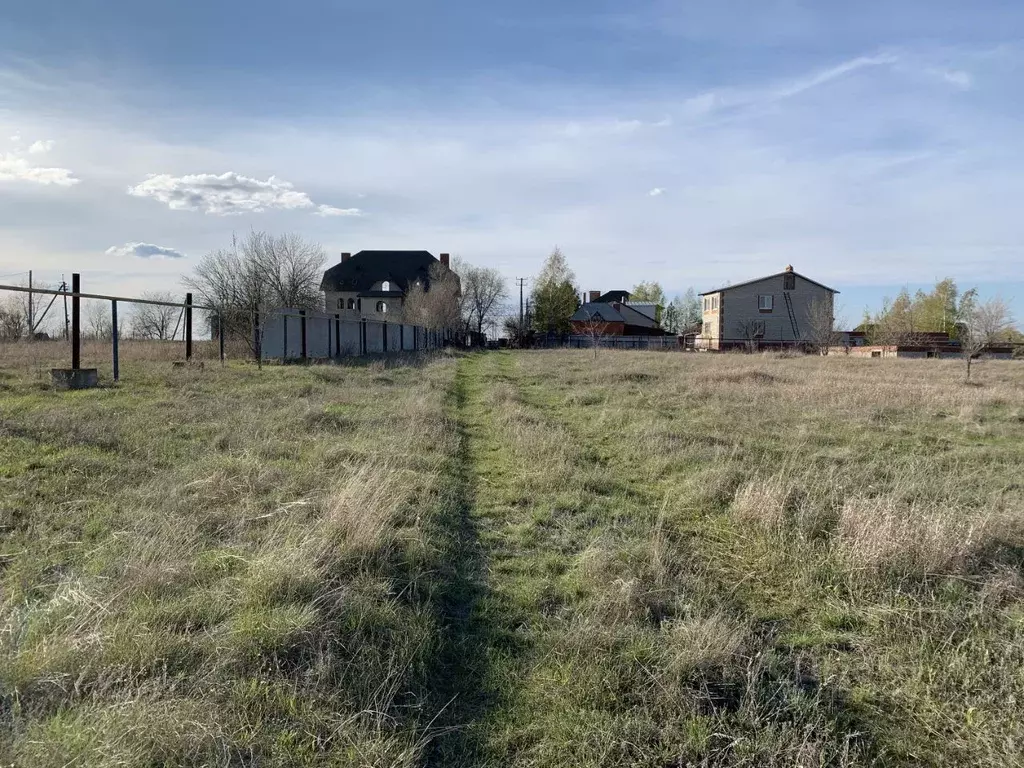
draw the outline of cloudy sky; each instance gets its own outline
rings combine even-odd
[[[0,277],[32,268],[45,281],[79,270],[87,287],[104,291],[179,290],[179,279],[202,254],[250,228],[299,232],[322,243],[333,260],[342,249],[423,248],[498,267],[510,278],[532,275],[555,244],[564,250],[585,289],[625,288],[642,279],[657,279],[671,291],[709,288],[779,270],[786,265],[843,291],[842,304],[853,319],[884,294],[950,275],[1013,301],[1018,319],[1024,319],[1024,76],[1024,4],[1007,0],[863,0],[856,4],[803,0],[518,0],[514,2],[343,0],[142,3],[135,0],[39,0],[6,6],[0,30]]]

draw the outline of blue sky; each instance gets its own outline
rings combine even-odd
[[[1020,3],[929,0],[848,3],[792,0],[700,3],[662,0],[487,3],[390,1],[150,3],[78,0],[6,7],[0,31],[0,275],[33,268],[44,280],[78,269],[88,285],[113,291],[180,290],[179,279],[202,254],[249,228],[300,232],[322,243],[330,255],[367,248],[423,248],[498,267],[510,278],[533,275],[556,243],[566,253],[584,289],[610,289],[658,279],[670,293],[777,272],[785,265],[838,288],[849,320],[901,287],[950,276],[1008,299],[1024,321],[1024,148],[1020,128],[1024,110],[1024,7]]]

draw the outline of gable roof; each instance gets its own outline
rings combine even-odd
[[[418,280],[429,286],[430,268],[435,264],[441,263],[428,251],[363,251],[355,254],[343,262],[336,264],[325,271],[320,287],[322,291],[364,292],[373,290],[375,285],[384,281],[394,283],[404,294],[410,286]]]
[[[835,294],[841,293],[840,292],[794,271],[788,270],[770,275],[750,280],[699,293],[698,295],[702,296],[714,293],[721,293],[736,288],[749,285],[788,274],[792,274],[797,276],[808,282],[818,286]]]
[[[657,323],[650,317],[633,309],[629,305],[598,302],[590,302],[582,305],[570,319],[571,321],[584,322],[594,319],[598,319],[604,322],[621,322],[627,325],[652,328],[657,327]]]
[[[631,295],[628,291],[622,290],[613,290],[600,295],[597,301],[602,303],[623,302],[628,302]]]

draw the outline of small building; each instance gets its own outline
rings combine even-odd
[[[779,273],[701,293],[703,326],[697,344],[698,349],[713,350],[747,347],[778,347],[829,344],[834,314],[834,296],[840,292],[793,271],[793,266]]]
[[[580,306],[570,319],[573,334],[584,336],[592,334],[597,330],[601,336],[661,336],[668,335],[659,324],[660,306],[649,303],[629,303],[630,294],[626,291],[611,291],[603,295],[598,291],[591,291],[588,296],[590,300]]]
[[[404,307],[412,291],[428,291],[438,269],[450,270],[449,254],[443,252],[438,259],[426,251],[363,251],[354,254],[342,252],[340,262],[324,272],[321,288],[325,295],[325,310],[330,313],[337,313],[348,319],[363,319],[403,323]]]

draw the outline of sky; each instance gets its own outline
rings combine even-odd
[[[39,0],[5,7],[0,32],[0,282],[23,280],[28,269],[48,283],[81,271],[84,290],[103,292],[182,291],[180,280],[204,254],[250,229],[299,233],[322,244],[330,258],[365,249],[425,249],[497,268],[510,280],[536,274],[553,246],[562,248],[583,289],[611,290],[654,279],[671,295],[692,286],[699,291],[793,268],[840,291],[840,315],[854,321],[904,285],[922,286],[947,276],[1007,300],[1024,322],[1024,4],[1007,0],[861,0],[715,0],[562,0],[503,2],[399,0],[217,0],[141,3],[136,0]]]

